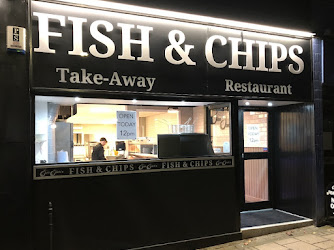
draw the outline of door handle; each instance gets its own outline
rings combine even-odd
[[[242,159],[244,159],[244,153],[242,153],[241,156]]]

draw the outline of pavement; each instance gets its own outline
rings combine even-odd
[[[265,235],[241,240],[223,244],[201,249],[202,250],[218,250],[222,249],[227,250],[236,250],[240,249],[257,250],[285,250],[289,249],[296,250],[310,250],[325,249],[334,250],[334,226],[326,225],[321,227],[310,226],[298,228],[290,230]]]

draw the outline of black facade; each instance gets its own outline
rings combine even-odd
[[[312,177],[313,173],[312,164],[308,164],[315,161],[314,143],[314,139],[312,135],[314,117],[312,105],[298,105],[292,107],[286,108],[277,113],[277,128],[280,133],[277,149],[276,171],[277,179],[277,207],[307,217],[312,217],[314,209],[312,201],[314,198],[314,193],[312,185],[304,185],[300,183],[313,183]],[[296,197],[298,197],[298,202],[295,202]]]
[[[0,75],[2,79],[0,140],[2,161],[0,168],[0,220],[4,223],[1,230],[0,247],[6,249],[138,249],[193,249],[240,239],[241,184],[239,166],[242,162],[239,136],[238,100],[246,99],[255,100],[293,101],[299,103],[286,106],[272,107],[273,119],[273,166],[274,172],[273,207],[313,219],[316,226],[326,222],[325,209],[325,185],[332,181],[330,167],[324,168],[322,144],[322,114],[323,107],[325,120],[331,121],[330,105],[324,105],[332,98],[327,96],[331,89],[327,85],[322,97],[321,56],[321,39],[298,38],[290,42],[279,42],[287,48],[287,59],[278,65],[282,70],[282,74],[245,70],[232,74],[233,69],[211,67],[205,54],[205,42],[214,35],[256,40],[256,35],[241,31],[236,35],[195,24],[189,26],[169,20],[167,25],[152,18],[152,24],[145,20],[134,25],[153,26],[149,58],[138,61],[143,52],[137,47],[132,51],[137,60],[119,60],[122,44],[120,28],[116,28],[122,21],[130,23],[137,16],[121,17],[117,22],[114,16],[87,14],[94,11],[83,9],[88,13],[82,14],[67,7],[65,11],[32,6],[43,1],[5,1],[0,4],[1,19],[0,24]],[[40,173],[34,162],[34,101],[36,95],[73,96],[96,98],[163,100],[177,100],[181,97],[190,101],[206,100],[214,102],[226,101],[231,103],[231,113],[233,117],[232,136],[233,167],[204,168],[186,171],[148,171],[144,173],[86,176],[75,178],[36,178]],[[243,10],[233,2],[217,8],[217,2],[191,4],[166,1],[125,1],[130,4],[236,20],[306,30],[316,30],[321,36],[327,28],[316,23],[316,18],[310,19],[312,12],[321,11],[322,7],[284,1],[280,3],[289,11],[283,12],[261,3],[245,3]],[[105,59],[67,54],[73,49],[73,26],[69,24],[68,17],[87,18],[87,26],[83,25],[83,51],[89,53],[89,47],[96,42],[90,35],[89,26],[96,20],[109,21],[114,27],[112,38],[116,48],[114,54]],[[50,25],[51,31],[63,33],[61,39],[50,38],[50,49],[56,49],[56,54],[34,51],[39,45],[38,25],[41,20],[32,12],[49,13],[65,16],[66,28],[60,28],[62,20],[53,19]],[[182,30],[186,39],[184,45],[192,46],[187,58],[197,65],[174,64],[167,62],[163,52],[170,44],[168,33],[173,29]],[[25,27],[27,31],[27,51],[25,55],[6,51],[6,29],[8,25]],[[129,90],[118,84],[114,71],[123,76],[132,76],[156,79],[154,85],[139,83]],[[271,85],[285,85],[284,92],[277,86],[277,93],[259,93],[250,93],[248,82]],[[292,64],[292,71],[300,69],[300,61],[296,60],[289,48],[296,44],[304,49],[300,57],[304,63],[304,70],[298,74],[291,74],[288,69]],[[212,51],[222,55],[231,50],[231,43],[222,48],[217,41],[212,46]],[[233,58],[213,57],[216,63],[220,64],[226,60],[231,66]],[[53,228],[50,227],[50,201],[53,209]],[[326,84],[331,82],[331,72],[325,70]],[[261,67],[260,59],[253,58],[254,67]],[[105,47],[98,44],[96,50],[107,54]],[[328,51],[332,49],[330,39],[325,36]],[[83,74],[91,73],[92,77],[84,82]],[[325,131],[332,129],[330,123],[324,123]],[[238,62],[244,66],[248,63],[241,57]],[[272,51],[266,54],[266,61],[274,55]],[[228,80],[234,82],[226,93]],[[178,39],[183,34],[179,33],[173,38]],[[290,82],[294,83],[294,87],[288,88]],[[268,69],[274,65],[265,64]],[[235,82],[242,84],[235,88]],[[330,155],[329,151],[325,152],[325,157]],[[134,36],[139,39],[138,31]]]
[[[29,56],[25,56],[18,54],[11,54],[6,52],[6,26],[10,24],[20,26],[27,27],[29,14],[28,7],[28,3],[24,1],[5,1],[0,4],[1,20],[1,67],[0,74],[2,79],[1,81],[3,89],[0,94],[1,110],[1,131],[0,138],[1,156],[3,160],[1,164],[0,176],[1,188],[0,194],[1,198],[1,209],[0,216],[4,226],[1,229],[1,248],[8,249],[21,249],[27,246],[32,247],[31,233],[32,217],[32,181],[30,155],[31,155],[30,146],[30,106],[29,83]],[[19,151],[20,157],[16,156]]]

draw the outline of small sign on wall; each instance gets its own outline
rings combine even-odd
[[[258,124],[247,124],[246,127],[246,134],[245,147],[259,147],[260,139],[260,125]]]
[[[327,186],[326,197],[326,208],[327,218],[329,218],[333,219],[334,217],[334,183],[332,182]]]
[[[26,52],[26,29],[22,27],[14,26],[7,26],[7,51],[15,52],[23,54],[27,53]]]
[[[136,131],[137,125],[136,116],[136,112],[134,111],[117,111],[117,125],[116,123],[117,131],[117,139],[119,140],[123,140],[136,139]]]

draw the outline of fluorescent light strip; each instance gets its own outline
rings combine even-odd
[[[294,37],[309,38],[313,37],[315,33],[282,28],[256,24],[236,21],[223,19],[191,14],[184,13],[151,8],[137,6],[97,0],[89,0],[91,1],[83,0],[41,0],[39,1],[58,3],[64,3],[72,5],[77,5],[81,7],[85,7],[107,9],[119,12],[135,14],[144,15],[152,17],[157,17],[200,24],[216,26],[239,29],[272,34],[285,35]]]

